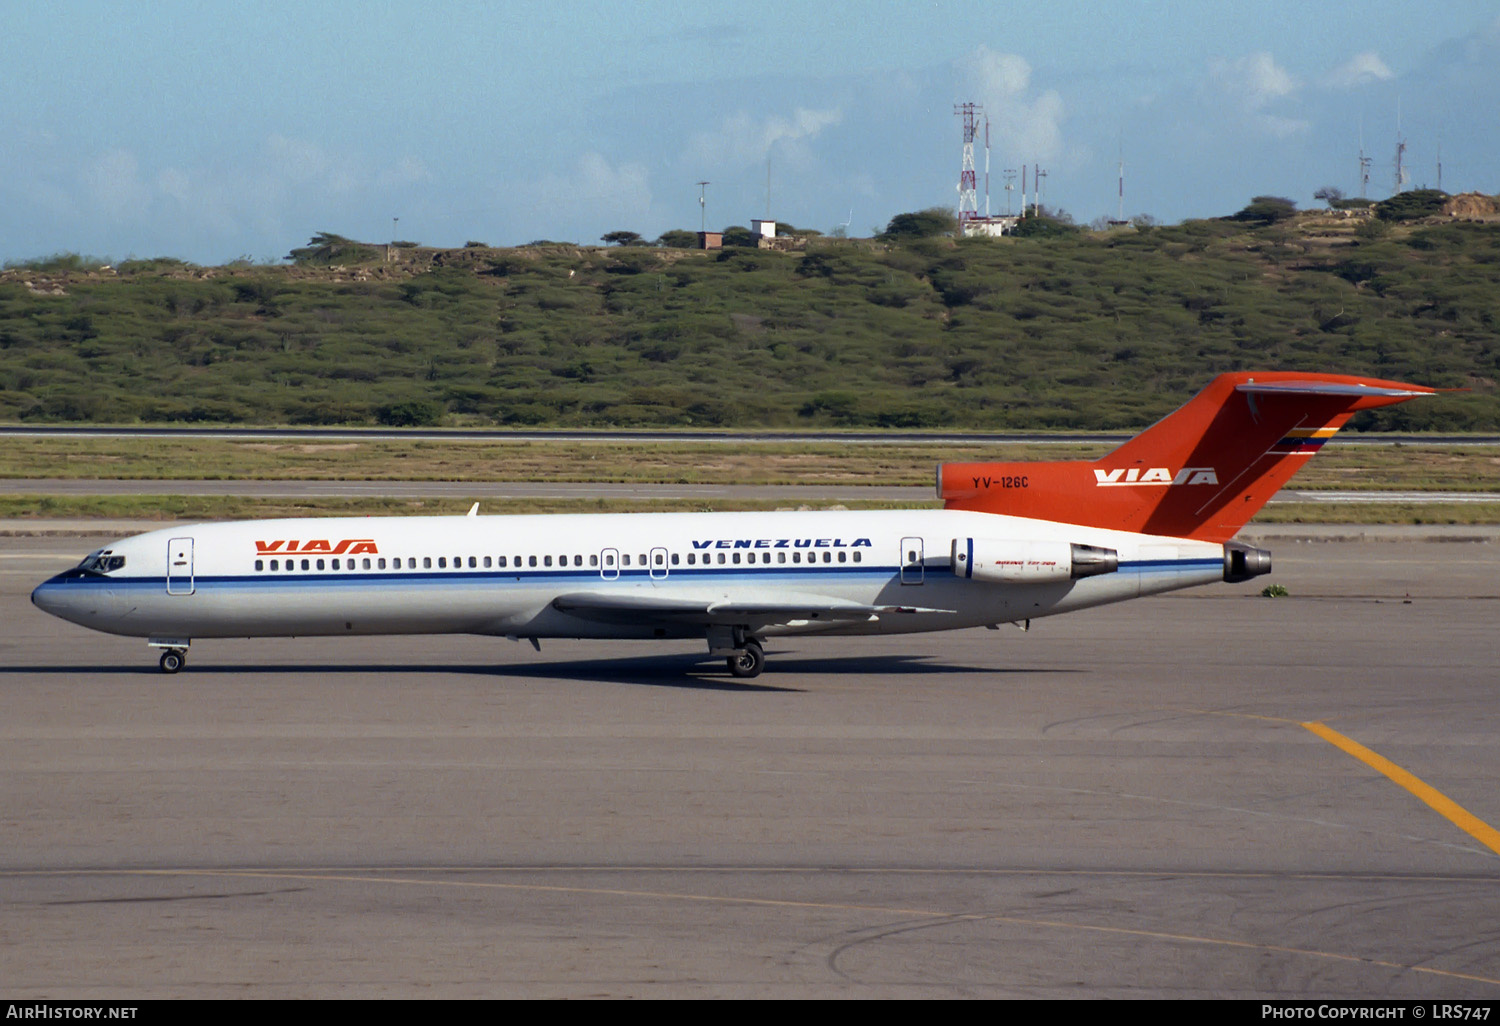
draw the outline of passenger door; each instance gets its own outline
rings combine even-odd
[[[168,543],[166,583],[166,590],[169,595],[192,595],[195,589],[194,572],[194,540],[190,537],[171,538]]]
[[[925,568],[923,539],[919,537],[908,537],[901,540],[900,566],[901,583],[905,585],[921,585],[924,580]]]

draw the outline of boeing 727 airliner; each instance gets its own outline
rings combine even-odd
[[[525,638],[703,639],[736,677],[756,677],[764,666],[765,639],[811,634],[896,634],[1014,623],[1216,581],[1240,582],[1270,572],[1270,553],[1232,540],[1237,531],[1354,412],[1433,393],[1426,387],[1340,375],[1270,372],[1222,374],[1179,410],[1096,462],[945,464],[937,472],[943,510],[557,515],[292,519],[177,526],[117,541],[35,588],[31,601],[53,615],[103,632],[147,638],[165,672],[177,672],[193,638],[469,633]]]

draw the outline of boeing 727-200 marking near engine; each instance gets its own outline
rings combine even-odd
[[[37,587],[31,600],[49,613],[97,630],[149,639],[165,672],[177,672],[192,638],[468,633],[524,638],[703,639],[738,678],[762,672],[764,639],[811,634],[898,634],[1020,622],[1220,580],[1238,583],[1270,571],[1270,554],[1232,540],[1237,531],[1353,413],[1433,393],[1420,386],[1340,375],[1270,372],[1223,374],[1184,406],[1100,460],[1044,463],[950,464],[937,469],[942,510],[560,515],[304,519],[177,526],[118,541]]]

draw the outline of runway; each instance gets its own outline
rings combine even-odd
[[[1035,622],[1032,628],[857,640],[804,639],[770,645],[767,673],[745,686],[690,644],[544,643],[543,650],[487,638],[237,641],[195,643],[183,674],[163,677],[143,642],[91,634],[29,606],[28,589],[100,543],[92,538],[0,537],[0,828],[0,973],[8,998],[331,997],[1143,997],[1495,999],[1500,993],[1500,858],[1484,829],[1500,826],[1500,716],[1496,707],[1500,543],[1414,540],[1398,531],[1382,541],[1275,542],[1271,577]],[[1308,726],[1317,724],[1393,763],[1470,817],[1455,817]],[[1288,599],[1257,598],[1267,580],[1287,586]]]

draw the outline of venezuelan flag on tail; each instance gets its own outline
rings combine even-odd
[[[1045,463],[952,463],[938,466],[938,492],[947,507],[1214,542],[1228,541],[1354,413],[1435,393],[1427,387],[1353,376],[1294,372],[1239,372],[1220,375],[1185,405],[1100,460]]]

